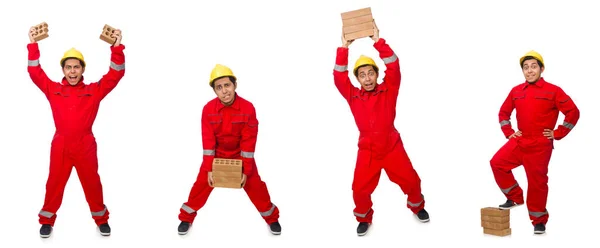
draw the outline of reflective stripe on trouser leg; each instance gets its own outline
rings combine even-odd
[[[507,188],[501,188],[501,190],[504,194],[508,194],[512,189],[518,186],[518,183],[515,183],[515,184]]]
[[[260,214],[262,217],[266,217],[272,215],[276,207],[276,205],[275,204],[271,204],[271,208],[267,211],[263,212],[260,212]]]
[[[95,212],[91,212],[91,215],[94,216],[103,216],[105,215],[107,210],[106,205],[103,210]]]
[[[190,214],[195,213],[193,212],[197,212],[195,210],[188,206],[184,204],[182,204],[181,209],[182,209],[186,212]]]
[[[361,213],[353,212],[354,216],[361,218],[366,218],[371,211],[371,210],[370,208],[367,212],[363,213]]]
[[[408,205],[413,208],[417,208],[418,207],[422,204],[424,200],[424,196],[422,195],[421,194],[422,199],[421,201],[417,203],[413,203],[407,200],[407,205]]]
[[[544,215],[547,215],[548,213],[547,211],[541,212],[535,212],[529,211],[529,215],[533,216],[537,218],[538,218]]]
[[[47,211],[42,210],[39,212],[39,216],[40,215],[47,218],[52,218],[54,215],[55,214]]]

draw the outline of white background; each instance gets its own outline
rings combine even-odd
[[[135,1],[5,1],[0,8],[2,39],[0,69],[2,80],[0,147],[0,247],[98,247],[134,245],[237,247],[250,244],[266,247],[284,247],[333,244],[348,247],[420,246],[473,244],[494,247],[580,243],[590,241],[600,220],[596,213],[597,139],[599,95],[596,73],[600,53],[597,26],[600,19],[591,1],[552,2],[548,1],[399,1],[204,1],[196,3],[175,0],[139,2]],[[421,180],[432,222],[419,224],[405,206],[407,197],[384,174],[374,195],[375,223],[367,237],[356,237],[351,186],[358,133],[349,108],[334,86],[332,72],[341,33],[340,12],[371,6],[381,37],[385,38],[400,58],[402,77],[396,124]],[[54,125],[48,102],[27,75],[28,28],[43,21],[49,23],[50,37],[40,42],[41,64],[53,80],[61,80],[60,57],[71,46],[82,51],[89,66],[84,75],[87,82],[96,81],[108,70],[110,46],[98,38],[105,23],[123,30],[127,73],[116,89],[103,101],[94,129],[97,138],[101,177],[113,232],[110,237],[101,237],[95,227],[75,171],[71,176],[51,239],[40,239],[37,213],[43,204]],[[545,79],[562,87],[582,110],[580,122],[569,136],[558,142],[550,165],[548,210],[551,214],[546,236],[534,236],[525,206],[512,210],[512,236],[501,238],[482,234],[479,208],[497,205],[505,201],[493,178],[488,160],[506,142],[498,125],[498,109],[512,87],[524,81],[518,62],[519,57],[533,48],[543,55],[546,63]],[[259,171],[281,211],[282,236],[273,236],[243,191],[215,189],[187,237],[177,235],[179,206],[185,202],[201,163],[200,115],[203,105],[215,96],[208,85],[210,71],[217,62],[230,66],[239,79],[238,93],[255,104],[260,125],[256,156]],[[351,45],[350,65],[362,54],[372,56],[383,67],[371,40],[365,37]],[[522,166],[514,172],[526,192],[527,184]]]

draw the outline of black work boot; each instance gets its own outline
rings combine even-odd
[[[281,233],[281,226],[279,222],[274,222],[269,225],[270,229],[270,232],[274,235],[280,235]]]
[[[541,223],[539,223],[534,226],[534,234],[544,234],[545,232],[545,224]]]
[[[183,221],[179,224],[178,229],[178,233],[179,235],[183,235],[187,234],[191,225],[191,223]]]
[[[428,222],[430,219],[429,220],[429,215],[427,211],[424,209],[423,209],[418,212],[417,212],[416,216],[418,220],[424,223],[424,222]]]
[[[40,235],[42,238],[46,238],[50,237],[53,229],[51,225],[49,224],[43,224],[40,229]]]
[[[111,232],[111,229],[108,223],[105,223],[98,226],[100,234],[103,236],[109,236]]]
[[[502,209],[511,209],[518,206],[522,205],[523,204],[519,204],[511,200],[507,200],[504,204],[499,205],[499,208]]]
[[[370,226],[370,223],[366,222],[360,222],[357,228],[357,232],[358,236],[364,236],[367,232]]]

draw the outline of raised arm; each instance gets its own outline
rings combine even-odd
[[[100,99],[102,99],[107,95],[114,89],[125,74],[125,56],[123,51],[125,47],[121,42],[121,30],[115,30],[115,33],[111,35],[116,38],[116,42],[110,47],[111,51],[111,56],[109,70],[98,82],[98,86],[100,93]]]
[[[203,158],[201,166],[201,170],[204,170],[210,172],[212,171],[212,165],[215,157],[216,151],[216,138],[208,117],[208,109],[207,111],[209,105],[206,105],[203,109],[202,113],[201,122],[201,126],[203,154]]]
[[[401,74],[400,70],[399,61],[395,53],[387,43],[385,39],[379,37],[379,30],[374,22],[374,34],[372,38],[375,42],[373,46],[379,53],[380,58],[382,59],[386,67],[385,73],[382,84],[385,84],[392,89],[398,91],[400,86],[401,78]]]
[[[580,112],[578,108],[572,99],[560,88],[559,88],[555,99],[558,110],[565,115],[563,124],[558,126],[558,127],[554,132],[554,139],[559,140],[563,138],[574,128],[578,121],[580,117]]]
[[[499,113],[499,121],[501,129],[506,138],[508,138],[515,133],[515,132],[510,121],[510,118],[515,107],[512,98],[512,89],[511,91],[501,106]]]
[[[27,46],[28,52],[28,65],[27,70],[31,79],[36,86],[48,97],[49,93],[49,86],[55,82],[50,80],[42,68],[39,61],[40,55],[39,47],[37,42],[33,39],[33,33],[35,32],[35,28],[31,27],[29,34],[30,42]]]
[[[354,41],[347,41],[342,34],[342,47],[338,47],[337,50],[336,60],[333,72],[334,82],[336,87],[340,93],[346,100],[348,102],[350,102],[350,98],[354,90],[357,90],[357,88],[353,86],[348,75],[348,61],[349,45]]]
[[[242,130],[242,137],[240,146],[241,148],[241,154],[243,162],[243,174],[248,176],[252,174],[255,163],[254,154],[257,140],[258,128],[259,123],[256,116],[256,112],[254,106],[250,103],[250,109],[249,118],[246,124]]]

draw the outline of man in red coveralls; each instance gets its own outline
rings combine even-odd
[[[49,175],[46,186],[46,193],[43,207],[39,213],[40,233],[41,237],[46,238],[50,236],[56,219],[56,214],[62,202],[64,190],[73,168],[75,167],[93,218],[101,235],[106,236],[110,235],[110,228],[108,224],[109,212],[104,204],[102,186],[98,172],[97,145],[92,130],[101,100],[114,89],[124,75],[125,71],[124,45],[121,44],[121,31],[117,30],[112,36],[117,40],[111,47],[111,62],[108,72],[97,82],[85,84],[83,76],[86,66],[83,55],[78,51],[72,48],[66,52],[60,62],[64,75],[60,83],[50,80],[39,63],[40,53],[38,44],[34,39],[35,28],[31,28],[29,36],[31,42],[27,45],[28,53],[28,72],[35,85],[44,93],[50,104],[56,129],[51,145]]]
[[[534,234],[544,234],[549,216],[546,206],[548,191],[548,167],[553,148],[553,140],[559,140],[565,137],[574,127],[578,121],[580,113],[575,103],[561,88],[546,81],[541,76],[545,68],[542,56],[534,51],[530,51],[519,59],[526,82],[513,87],[499,110],[499,122],[503,133],[508,140],[505,145],[500,148],[490,161],[491,166],[496,182],[507,198],[506,202],[498,207],[508,209],[524,204],[523,192],[514,177],[511,170],[523,164],[526,173],[528,184],[528,193],[527,206],[530,220],[534,226]],[[514,131],[510,122],[510,118],[515,108],[518,125],[518,131]],[[560,111],[565,115],[564,122],[555,129],[559,113]]]
[[[400,135],[394,125],[396,113],[396,105],[401,79],[398,57],[383,38],[379,38],[379,31],[375,25],[373,38],[374,46],[386,66],[385,75],[381,84],[377,83],[379,69],[374,61],[370,57],[362,56],[356,61],[353,72],[360,84],[360,89],[352,85],[348,73],[348,46],[354,41],[348,41],[342,36],[343,46],[338,48],[335,67],[333,73],[335,85],[349,105],[360,133],[357,158],[352,188],[355,205],[354,214],[359,224],[357,228],[357,234],[361,236],[366,234],[372,221],[373,215],[371,196],[378,184],[382,169],[384,169],[391,181],[399,185],[404,193],[408,196],[407,206],[421,222],[429,222],[429,215],[424,208],[425,202],[421,192],[420,179],[411,162],[404,148]]]
[[[213,189],[212,164],[215,157],[229,159],[242,159],[242,175],[241,185],[256,208],[269,227],[272,234],[277,235],[281,234],[281,227],[278,221],[279,215],[279,208],[271,202],[267,186],[262,180],[257,170],[254,154],[258,131],[258,122],[253,104],[236,93],[237,80],[230,68],[217,64],[212,71],[209,82],[217,96],[206,104],[203,108],[201,122],[202,131],[203,159],[199,173],[189,195],[188,201],[183,204],[180,209],[178,232],[181,235],[186,235],[198,212],[204,206]]]

